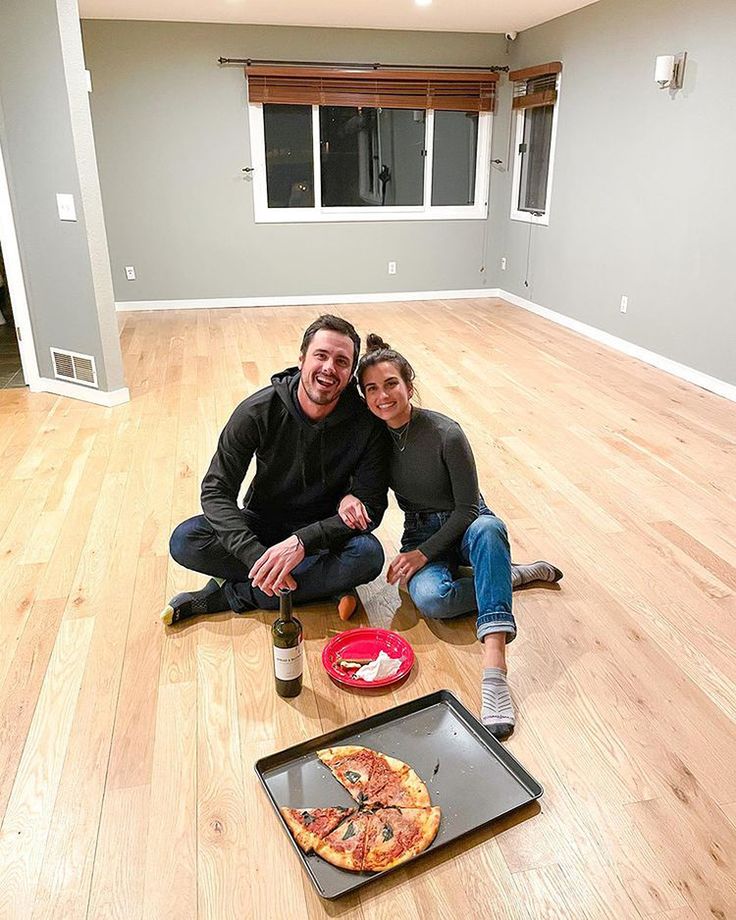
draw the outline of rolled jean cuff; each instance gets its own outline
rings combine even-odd
[[[482,642],[485,637],[493,633],[503,632],[507,634],[507,643],[511,642],[516,636],[516,625],[513,617],[509,612],[501,610],[478,615],[477,623],[477,639]]]

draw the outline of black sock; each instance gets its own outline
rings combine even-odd
[[[165,625],[172,625],[194,616],[225,611],[231,609],[222,586],[225,580],[212,578],[201,590],[194,592],[184,592],[177,595],[172,599],[162,613],[161,618]]]

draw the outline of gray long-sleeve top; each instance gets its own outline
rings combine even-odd
[[[461,540],[466,529],[479,515],[479,489],[476,467],[471,447],[460,425],[441,413],[414,407],[406,439],[400,438],[405,450],[399,450],[399,443],[394,440],[390,468],[390,484],[396,495],[399,506],[404,512],[450,511],[450,518],[435,534],[417,548],[431,561],[442,557],[443,553]]]

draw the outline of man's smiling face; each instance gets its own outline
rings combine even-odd
[[[311,402],[319,406],[326,406],[336,401],[347,386],[352,376],[355,354],[354,342],[346,335],[327,329],[322,329],[317,331],[307,347],[306,352],[299,357],[299,366],[301,373],[301,385],[306,395]]]

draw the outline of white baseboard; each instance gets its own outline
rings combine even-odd
[[[105,407],[110,408],[126,403],[130,401],[130,395],[127,387],[123,387],[113,391],[103,391],[57,379],[40,377],[34,385],[29,388],[34,392],[47,392],[52,394],[81,400]]]
[[[630,356],[732,401],[736,401],[736,386],[704,373],[582,322],[546,308],[524,298],[498,288],[492,295],[489,291],[488,296],[496,296],[514,305],[529,311]]]
[[[497,296],[497,289],[470,289],[464,290],[393,292],[370,293],[301,295],[225,298],[186,300],[126,301],[116,302],[116,310],[120,312],[138,311],[204,309],[312,305],[330,305],[427,300],[462,299]]]

